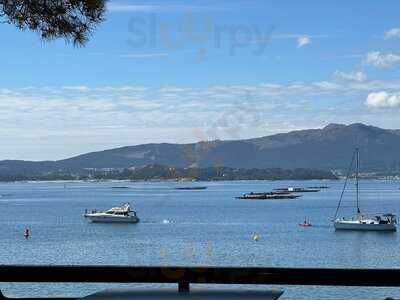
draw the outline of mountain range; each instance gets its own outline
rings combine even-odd
[[[393,171],[400,170],[400,130],[392,130],[356,123],[351,125],[331,124],[321,129],[300,130],[257,138],[240,140],[219,140],[186,144],[171,144],[165,143],[130,146],[89,153],[66,159],[55,161],[44,161],[38,162],[14,160],[6,160],[0,161],[0,174],[27,174],[60,171],[77,171],[86,169],[123,168],[136,168],[148,165],[162,165],[181,168],[221,166],[235,168],[282,168],[286,169],[307,168],[326,170],[344,170],[348,167],[354,147],[360,147],[360,157],[361,171],[367,172],[380,171]]]

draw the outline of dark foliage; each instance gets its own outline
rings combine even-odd
[[[96,26],[98,24],[104,20],[106,0],[0,0],[0,16],[5,23],[13,24],[21,30],[31,30],[39,33],[44,40],[50,40],[59,38],[63,38],[67,41],[79,46],[85,44]]]
[[[331,172],[312,169],[304,169],[286,170],[278,168],[268,169],[239,169],[223,167],[195,168],[178,168],[160,165],[149,165],[141,168],[131,169],[98,170],[94,169],[90,170],[82,170],[79,172],[74,172],[62,171],[20,175],[20,174],[10,175],[0,175],[0,181],[43,180],[176,180],[181,179],[206,181],[229,180],[298,180],[321,179],[337,179]]]

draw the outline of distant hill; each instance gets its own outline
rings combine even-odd
[[[361,171],[379,171],[400,170],[400,130],[391,130],[360,124],[343,125],[339,124],[331,124],[321,129],[315,129],[296,131],[252,139],[242,140],[201,142],[189,144],[148,144],[125,147],[90,153],[58,161],[33,162],[23,161],[0,161],[0,174],[39,173],[57,171],[76,171],[89,168],[99,169],[106,168],[121,168],[142,167],[146,165],[160,165],[184,168],[191,167],[203,167],[221,166],[235,168],[279,168],[288,169],[303,168],[327,170],[343,170],[347,168],[353,151],[356,146],[360,147],[361,165]]]

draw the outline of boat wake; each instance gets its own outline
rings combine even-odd
[[[148,220],[146,221],[142,221],[142,224],[152,224],[156,225],[159,224],[157,225],[162,224],[170,224],[175,223],[171,220],[167,219],[163,219],[162,221],[156,220],[158,221],[154,221]]]

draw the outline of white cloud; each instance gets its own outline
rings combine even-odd
[[[341,81],[348,81],[363,82],[367,80],[367,77],[365,73],[361,71],[355,72],[350,72],[348,73],[339,71],[335,71],[333,75],[334,79]]]
[[[371,65],[378,68],[388,68],[394,65],[395,64],[400,62],[400,55],[390,53],[386,54],[382,53],[378,51],[373,51],[375,52],[368,52],[364,60],[364,64]]]
[[[393,28],[385,32],[385,38],[389,39],[390,38],[400,38],[400,28]]]
[[[272,37],[274,39],[297,39],[305,36],[310,38],[311,39],[326,38],[330,37],[328,35],[324,34],[306,34],[288,33],[280,33],[276,34],[273,34]]]
[[[158,5],[139,5],[127,4],[113,3],[109,3],[107,7],[109,11],[116,12],[144,12],[162,10],[162,6]]]
[[[62,89],[67,90],[82,92],[89,92],[90,90],[90,88],[86,86],[65,86],[63,87],[62,88]]]
[[[202,6],[182,5],[153,5],[131,4],[127,4],[111,2],[107,6],[108,10],[112,12],[120,13],[133,12],[152,12],[169,11],[173,12],[175,11],[182,12],[191,11],[208,10],[212,7]],[[212,9],[217,9],[213,6]]]
[[[328,38],[330,36],[323,34],[307,34],[287,33],[279,33],[277,34],[272,34],[271,38],[274,39],[283,39],[283,40],[287,39],[291,40],[295,40],[299,48],[311,43],[312,39]]]
[[[323,126],[329,122],[338,122],[351,123],[356,121],[396,127],[396,109],[385,112],[385,120],[377,123],[382,114],[378,111],[368,109],[364,104],[365,97],[369,94],[368,107],[400,107],[399,95],[400,79],[382,81],[365,80],[361,82],[352,80],[284,83],[268,82],[257,84],[219,85],[204,87],[170,86],[161,87],[121,86],[89,86],[83,85],[59,87],[0,88],[0,123],[4,125],[0,129],[0,139],[7,148],[0,147],[0,159],[14,158],[27,159],[45,159],[62,158],[92,150],[152,142],[191,142],[199,139],[194,131],[201,134],[203,140],[215,138],[224,139],[244,138],[267,135],[274,132],[302,128]],[[38,138],[41,142],[41,149],[35,149]],[[286,124],[281,120],[290,120],[290,124]],[[62,147],[54,149],[55,145],[62,145]]]
[[[314,85],[323,91],[329,91],[340,90],[341,88],[341,86],[339,84],[327,81],[320,81],[322,82],[318,82],[314,83]]]
[[[398,94],[390,94],[384,91],[380,91],[382,92],[374,92],[369,94],[367,98],[365,103],[368,107],[375,108],[391,108],[400,107],[400,95]]]
[[[301,36],[297,38],[297,42],[298,48],[299,48],[311,43],[311,40],[309,36]]]

